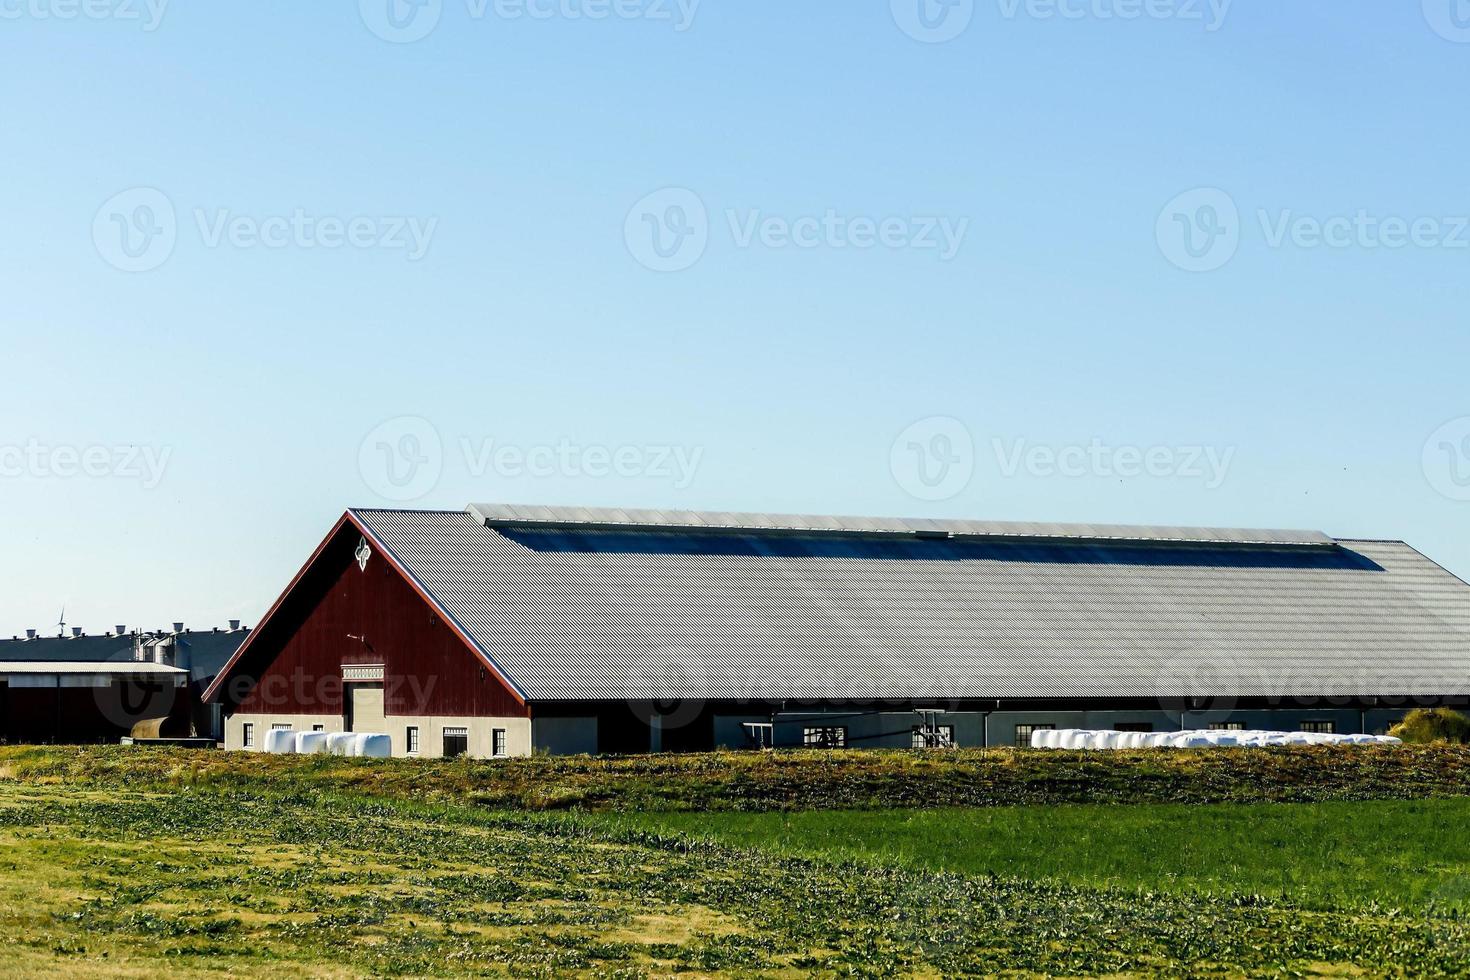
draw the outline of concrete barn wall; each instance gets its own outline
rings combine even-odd
[[[594,717],[538,717],[531,720],[532,744],[535,752],[556,755],[581,754],[596,754],[598,750],[598,719]]]
[[[373,728],[373,732],[390,735],[393,757],[439,758],[443,756],[444,728],[465,728],[468,733],[468,757],[480,759],[492,758],[493,731],[500,728],[506,732],[506,749],[504,757],[520,757],[531,755],[531,722],[523,717],[500,718],[435,716],[392,716],[383,725]],[[262,714],[235,713],[225,723],[225,747],[229,750],[244,750],[244,726],[248,723],[255,725],[253,750],[260,751],[264,744],[264,734],[278,724],[289,725],[293,731],[311,731],[317,724],[326,732],[344,732],[344,718],[339,715]],[[419,728],[419,751],[408,753],[408,729],[411,725]]]

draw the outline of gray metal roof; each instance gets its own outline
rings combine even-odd
[[[906,533],[862,536],[882,523],[842,519],[817,531],[786,518],[759,519],[729,515],[667,515],[655,526],[644,513],[474,506],[473,512],[353,511],[355,517],[420,583],[530,700],[693,698],[785,699],[1443,695],[1470,689],[1470,588],[1402,542],[1332,541],[1308,532],[1251,544],[1245,532],[1196,532],[1181,545],[1178,530],[940,523],[986,530],[951,538],[915,537],[913,522],[893,522]],[[1026,527],[1025,533],[994,533],[995,527]]]
[[[96,662],[68,661],[0,661],[0,676],[11,675],[100,675],[133,676],[183,675],[188,672],[181,668],[149,662],[137,662],[102,661]]]
[[[947,536],[1010,539],[1084,539],[1089,540],[1278,545],[1331,547],[1335,540],[1321,531],[1075,524],[1027,522],[992,522],[961,520],[674,511],[497,504],[470,504],[467,512],[490,527],[521,527],[668,528],[708,530],[746,530],[887,535],[939,534]]]
[[[185,665],[192,679],[202,683],[212,679],[250,634],[249,628],[235,630],[187,630],[181,633],[166,632],[116,635],[49,636],[32,639],[0,639],[0,670],[16,661],[62,663],[75,662],[88,663],[111,662],[135,663],[135,639],[140,639],[146,648],[177,641],[181,649],[177,662]]]
[[[120,635],[108,634],[73,637],[49,636],[32,639],[0,639],[0,661],[129,661],[133,659],[134,641],[130,634]]]

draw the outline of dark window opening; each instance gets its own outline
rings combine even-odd
[[[809,748],[836,749],[846,747],[847,739],[847,728],[840,726],[823,726],[819,727],[804,727],[803,732],[803,744]]]
[[[912,738],[911,747],[916,749],[933,748],[951,748],[955,747],[954,736],[954,725],[940,725],[929,728],[922,726],[914,726],[912,730]]]
[[[1032,734],[1037,731],[1056,729],[1054,724],[1016,724],[1015,729],[1015,736],[1014,745],[1019,748],[1030,748],[1032,744]]]

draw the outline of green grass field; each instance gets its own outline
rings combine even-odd
[[[1470,910],[1470,799],[1309,804],[1078,806],[881,811],[815,811],[788,813],[650,813],[605,818],[624,825],[784,853],[975,875],[1005,875],[1084,886],[1194,893],[1263,895],[1317,907],[1374,902],[1413,909]]]
[[[1470,975],[1470,932],[1461,875],[1470,863],[1463,840],[1470,808],[1455,754],[1412,752],[1396,759],[1357,757],[1338,775],[1333,792],[1372,796],[1362,774],[1387,769],[1416,775],[1381,796],[1416,790],[1424,799],[1282,804],[1133,804],[841,811],[842,800],[898,795],[895,773],[970,772],[970,787],[1025,785],[1028,798],[1074,797],[1078,768],[1100,773],[1109,794],[1166,770],[1212,798],[1261,797],[1240,783],[1240,761],[1198,753],[1191,760],[1005,757],[929,761],[904,753],[458,763],[277,758],[116,748],[0,750],[0,976],[566,976],[1353,975]],[[1269,768],[1284,787],[1330,758],[1285,754]],[[657,784],[683,775],[686,785],[662,789],[682,810],[641,814]],[[742,785],[741,808],[737,813],[714,794]],[[1011,775],[994,778],[987,766],[1012,766]]]

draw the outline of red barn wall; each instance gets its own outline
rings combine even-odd
[[[180,737],[190,735],[191,692],[186,688],[131,682],[115,682],[109,687],[14,687],[0,680],[0,740],[16,743],[74,743],[114,742],[120,737],[133,734],[135,723],[158,720],[163,722],[158,732],[149,731],[141,734]]]
[[[385,710],[388,716],[414,715],[528,717],[528,710],[376,548],[365,570],[360,570],[353,554],[361,533],[349,521],[340,528],[270,619],[258,628],[250,646],[221,689],[221,699],[236,712],[271,714],[340,714],[343,709],[342,665],[384,663]]]

